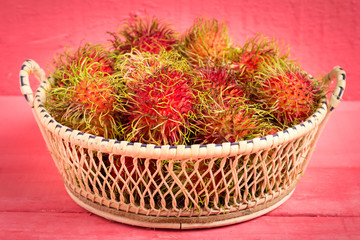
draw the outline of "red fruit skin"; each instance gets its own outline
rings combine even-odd
[[[245,109],[234,112],[229,109],[218,113],[215,112],[212,114],[210,119],[204,119],[201,123],[199,127],[203,129],[204,133],[198,137],[202,143],[213,143],[232,142],[236,142],[242,140],[253,132],[258,126],[256,122],[253,118],[252,114],[246,113]]]
[[[232,48],[231,52],[228,56],[228,60],[229,60],[233,69],[241,73],[240,77],[241,81],[247,83],[252,84],[254,80],[258,75],[262,73],[260,68],[262,64],[267,64],[271,65],[279,60],[284,60],[288,58],[289,54],[289,50],[284,46],[274,39],[272,40],[264,36],[258,35],[252,38],[247,40],[244,45],[240,48]]]
[[[312,114],[316,100],[314,89],[310,80],[306,75],[299,73],[292,73],[288,72],[283,76],[273,77],[264,82],[263,86],[259,90],[261,97],[266,109],[272,111],[272,114],[282,123],[287,126],[293,125],[303,121]],[[271,110],[274,108],[275,106],[275,110]]]
[[[72,84],[69,79],[77,78],[85,74],[96,77],[100,75],[109,74],[114,74],[114,60],[110,58],[108,50],[103,49],[101,45],[96,45],[86,44],[85,46],[81,47],[74,53],[66,52],[60,56],[55,60],[53,64],[55,68],[54,72],[53,77],[55,81],[55,86],[61,87],[65,87]]]
[[[101,57],[94,57],[96,58],[92,58],[92,60],[88,62],[86,62],[86,65],[88,69],[88,73],[92,75],[94,75],[98,73],[98,72],[111,74],[114,72],[113,68],[112,64],[113,65],[111,61]]]
[[[206,37],[198,39],[195,38],[192,44],[191,52],[189,54],[192,58],[199,57],[199,58],[204,60],[209,59],[214,59],[221,58],[226,52],[227,46],[228,48],[228,44],[227,40],[220,34],[221,33],[209,31],[205,33]]]
[[[141,51],[149,52],[155,54],[159,54],[162,50],[169,51],[174,49],[173,45],[175,44],[175,40],[162,40],[162,37],[160,33],[158,33],[151,36],[144,36],[136,40],[133,47],[140,50]]]
[[[259,67],[261,64],[268,63],[270,58],[274,58],[274,56],[270,55],[269,54],[268,56],[266,52],[253,51],[249,52],[244,52],[240,54],[239,59],[239,60],[232,62],[232,68],[236,71],[240,72],[239,78],[241,82],[247,84],[249,89],[252,89],[252,85],[254,81],[254,79],[259,72]]]
[[[246,72],[252,72],[256,70],[257,70],[258,66],[263,60],[260,56],[265,54],[260,54],[258,55],[253,52],[246,52],[241,55],[240,65],[241,64],[243,64],[245,66]]]
[[[109,33],[115,38],[112,41],[114,48],[118,51],[122,53],[128,53],[132,51],[132,49],[136,49],[141,52],[149,52],[154,54],[158,54],[162,51],[169,51],[173,50],[177,40],[175,36],[175,31],[169,26],[161,22],[161,20],[154,18],[153,19],[147,18],[142,18],[138,16],[134,15],[129,18],[125,25],[125,28],[121,32],[117,33]]]
[[[115,91],[106,81],[91,80],[83,79],[75,88],[74,104],[80,106],[87,114],[92,116],[91,123],[91,130],[87,131],[88,133],[96,135],[104,136],[107,129],[111,129],[112,125],[113,117],[116,111],[115,107],[116,103]]]
[[[225,103],[230,99],[238,97],[243,98],[248,98],[249,94],[243,86],[237,83],[237,77],[234,72],[226,67],[209,67],[207,68],[203,68],[199,70],[199,74],[201,78],[200,84],[198,84],[197,89],[201,92],[205,92],[209,91],[209,94],[214,98],[218,100],[220,96],[222,100]]]
[[[160,75],[147,77],[141,82],[131,87],[134,93],[133,100],[134,104],[130,107],[129,116],[129,122],[136,126],[140,131],[134,135],[134,141],[142,141],[146,143],[165,144],[175,144],[181,140],[179,131],[183,131],[183,123],[187,121],[187,116],[192,110],[192,101],[194,100],[192,91],[188,84],[188,78],[182,73],[175,71],[168,73],[164,72]]]
[[[82,105],[88,110],[94,110],[98,113],[113,113],[115,110],[113,105],[116,101],[114,96],[115,90],[107,82],[101,81],[93,81],[95,80],[90,81],[84,78],[75,88],[76,95],[75,98],[75,102]]]
[[[223,60],[224,56],[228,54],[228,49],[230,45],[230,42],[228,34],[225,23],[219,22],[215,19],[197,18],[192,26],[187,32],[183,38],[183,45],[181,50],[183,53],[193,65],[197,65],[203,63],[207,63],[208,61],[219,62]]]
[[[110,74],[114,72],[113,67],[114,64],[113,61],[109,56],[109,52],[98,45],[92,45],[88,44],[84,46],[85,47],[79,49],[74,55],[72,60],[74,63],[77,62],[77,64],[85,64],[89,74],[94,74],[97,72],[101,72]]]
[[[202,77],[202,81],[206,83],[204,85],[204,89],[201,90],[206,90],[206,88],[213,88],[219,86],[225,86],[229,84],[235,84],[235,78],[230,70],[225,67],[207,67],[205,68],[201,68],[199,69],[199,73]]]

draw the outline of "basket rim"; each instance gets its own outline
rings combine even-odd
[[[139,142],[131,142],[123,140],[105,138],[76,130],[57,122],[45,108],[43,104],[46,102],[46,93],[50,88],[51,77],[41,82],[36,92],[33,109],[35,113],[44,127],[46,126],[49,130],[60,135],[65,140],[69,141],[82,147],[97,151],[101,151],[109,153],[123,154],[132,155],[140,157],[149,157],[149,150],[154,159],[176,159],[178,160],[188,158],[196,159],[200,158],[213,157],[234,156],[240,154],[252,153],[292,141],[301,137],[308,133],[316,127],[320,125],[329,112],[328,105],[328,101],[326,97],[320,100],[319,106],[311,116],[301,123],[274,134],[261,137],[257,137],[249,140],[244,140],[237,142],[230,142],[203,144],[181,145],[163,145],[147,144]]]

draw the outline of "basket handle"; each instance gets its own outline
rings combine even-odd
[[[337,106],[340,102],[344,93],[346,85],[346,74],[344,70],[340,67],[339,66],[335,66],[332,71],[325,75],[324,79],[324,83],[326,84],[330,84],[333,79],[336,78],[336,85],[334,90],[329,100],[329,111],[333,111]]]
[[[41,82],[41,81],[45,81],[46,79],[45,71],[33,60],[29,59],[24,62],[22,66],[19,74],[20,82],[20,89],[25,98],[31,107],[33,107],[34,101],[33,91],[30,85],[29,77],[30,73],[34,73],[35,77]]]

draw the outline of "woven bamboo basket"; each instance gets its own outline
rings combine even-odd
[[[45,102],[51,79],[46,77],[43,69],[33,60],[26,60],[22,66],[20,73],[20,88],[30,106],[54,161],[61,175],[68,193],[75,202],[89,211],[110,220],[143,227],[180,229],[217,227],[246,221],[265,214],[281,205],[291,196],[299,179],[305,170],[315,146],[320,133],[330,115],[341,99],[344,92],[346,75],[342,68],[336,67],[324,77],[326,82],[336,79],[336,86],[330,98],[324,98],[315,113],[304,122],[286,130],[260,138],[232,143],[226,142],[221,144],[161,146],[107,139],[71,129],[56,122],[43,106]],[[29,73],[34,74],[41,83],[34,96],[29,83]]]

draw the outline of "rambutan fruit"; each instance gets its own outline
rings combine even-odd
[[[231,43],[228,32],[226,26],[224,22],[220,22],[214,18],[210,19],[202,18],[197,18],[192,25],[187,31],[183,37],[181,43],[179,49],[182,53],[192,64],[197,65],[200,63],[205,63],[209,61],[212,61],[217,63],[222,61],[224,57],[228,52]]]
[[[318,105],[319,101],[324,94],[324,90],[319,81],[312,78],[298,66],[279,60],[278,62],[270,64],[263,65],[260,70],[261,74],[257,77],[255,86],[256,92],[256,101],[261,104],[263,109],[271,114],[278,122],[286,127],[289,127],[297,124],[305,120],[314,112]]]
[[[240,79],[247,84],[251,84],[254,78],[257,74],[259,70],[259,65],[265,63],[270,64],[275,61],[276,62],[278,58],[283,59],[288,59],[288,49],[280,45],[278,41],[272,40],[267,37],[257,34],[256,36],[248,39],[242,47],[238,48],[235,47],[231,49],[229,54],[227,56],[230,61],[232,68],[240,73]]]
[[[167,51],[173,50],[177,40],[176,32],[169,25],[165,23],[161,20],[157,18],[152,18],[148,17],[144,18],[137,16],[131,16],[125,23],[122,27],[118,32],[110,32],[108,33],[114,37],[111,41],[113,46],[115,50],[121,53],[127,53],[132,51],[132,49],[136,49],[141,52],[149,52],[157,54],[164,50]]]
[[[110,74],[114,73],[114,61],[109,51],[105,49],[102,45],[98,44],[93,44],[87,43],[83,46],[81,46],[74,52],[72,52],[71,49],[65,49],[64,53],[61,54],[55,58],[53,63],[54,69],[52,76],[55,82],[61,85],[66,85],[69,78],[74,75],[78,75],[80,71],[84,71],[86,70],[88,74],[93,75],[97,73],[97,72],[101,72]]]
[[[195,95],[197,99],[195,106],[194,130],[196,128],[197,140],[202,144],[211,143],[234,142],[258,136],[270,134],[271,124],[262,119],[263,115],[261,110],[255,108],[250,102],[250,92],[242,82],[238,82],[236,73],[226,65],[214,66],[216,65],[207,65],[206,67],[198,68],[197,73],[199,77],[193,88],[197,90]]]
[[[235,97],[240,97],[244,100],[248,98],[250,92],[243,86],[245,85],[238,81],[238,77],[232,69],[227,65],[217,65],[208,63],[208,64],[196,68],[196,73],[199,77],[193,80],[197,81],[194,85],[194,89],[197,89],[196,94],[208,98],[221,98],[224,103],[227,99],[231,99]]]
[[[127,115],[128,123],[126,130],[128,141],[137,141],[146,143],[161,144],[185,144],[189,130],[189,118],[192,113],[194,97],[191,85],[191,70],[186,60],[182,59],[180,55],[174,51],[171,51],[160,54],[142,53],[138,52],[131,55],[123,61],[123,69],[127,72],[124,76],[128,89],[129,95]]]
[[[205,107],[201,107],[199,117],[196,122],[198,138],[201,144],[231,142],[238,142],[238,141],[251,139],[257,137],[265,136],[273,133],[275,126],[269,122],[268,122],[264,112],[250,105],[249,103],[245,102],[243,98],[234,98],[226,102],[214,101],[212,105],[206,103]]]
[[[78,66],[79,62],[74,61],[61,71],[59,67],[57,74],[68,77],[60,80],[62,84],[53,85],[47,96],[46,108],[57,121],[73,129],[79,130],[83,132],[107,138],[115,138],[119,136],[121,126],[119,113],[123,107],[124,86],[117,77],[106,72],[93,72],[93,65],[87,65],[85,60],[90,60],[87,58]],[[71,68],[71,72],[67,71]]]

